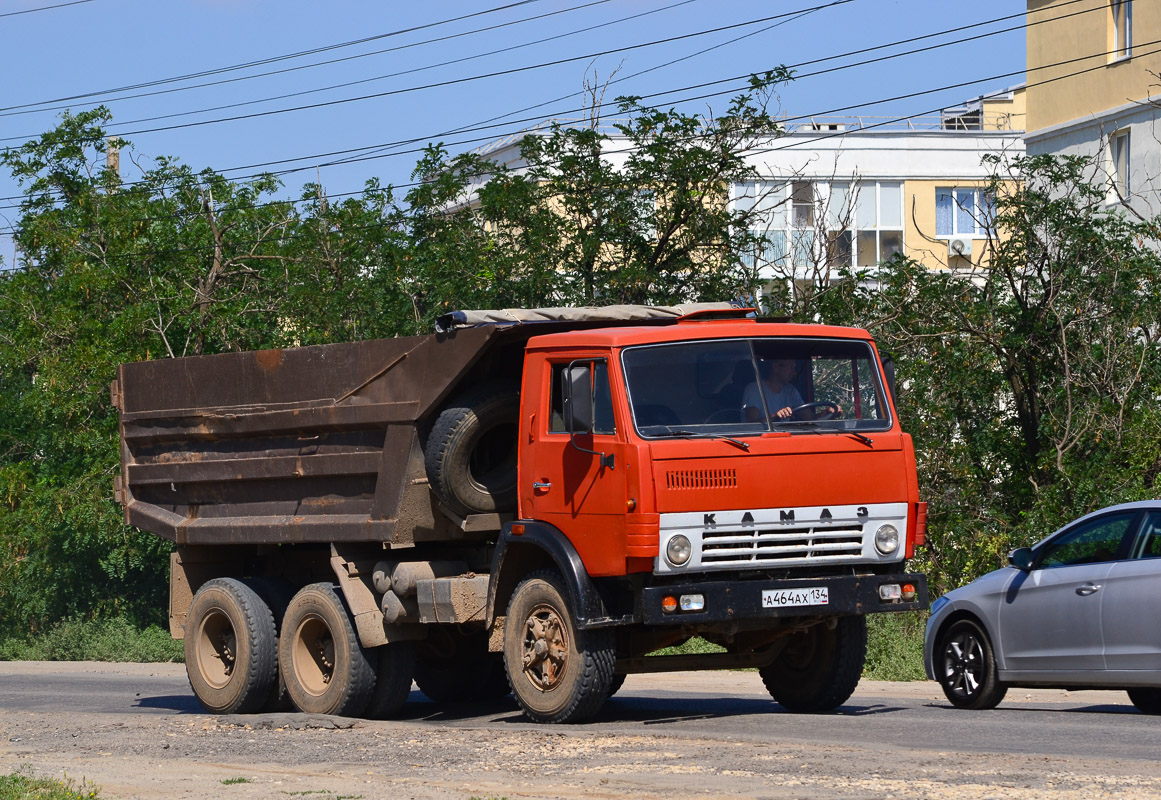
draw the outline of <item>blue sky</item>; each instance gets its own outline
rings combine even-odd
[[[1024,69],[1024,31],[981,35],[1022,24],[1023,2],[984,0],[963,4],[932,0],[846,0],[798,15],[829,0],[496,0],[427,2],[379,2],[278,0],[0,0],[0,31],[7,77],[0,99],[0,147],[13,146],[54,126],[61,106],[79,110],[103,101],[115,115],[109,132],[125,134],[138,161],[169,155],[198,169],[210,167],[236,178],[257,171],[247,165],[300,158],[268,169],[301,168],[283,177],[287,195],[297,195],[304,182],[320,180],[331,195],[357,191],[370,176],[395,185],[409,182],[418,144],[390,146],[403,140],[446,141],[455,152],[516,131],[538,119],[576,116],[585,79],[617,79],[605,95],[665,93],[651,100],[692,110],[725,109],[729,94],[688,101],[692,96],[741,87],[742,80],[684,92],[682,88],[842,54],[1018,14],[1014,19],[799,68],[800,75],[925,46],[924,52],[796,80],[779,91],[781,109],[794,117],[972,81],[977,83],[908,99],[870,105],[848,113],[882,118],[925,112],[1022,81],[1022,76],[992,78]],[[363,40],[368,41],[258,66],[120,92],[106,91]],[[380,146],[354,155],[384,156],[352,163],[319,167],[336,159],[323,153]],[[325,103],[321,107],[207,124],[193,123]],[[0,227],[15,221],[12,199],[0,200]],[[0,172],[0,198],[20,193],[10,175]],[[494,120],[498,127],[460,134],[450,132]],[[0,256],[11,266],[11,241],[0,240]],[[126,155],[122,170],[130,180],[135,170]],[[968,40],[932,50],[930,46],[959,39]],[[671,37],[685,37],[672,42],[639,46]],[[380,95],[351,102],[333,102],[366,95]],[[522,70],[473,80],[476,75]]]

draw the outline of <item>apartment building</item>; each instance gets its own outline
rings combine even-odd
[[[1161,213],[1161,132],[1157,125],[1161,96],[1161,3],[1156,0],[1027,0],[1027,150],[1029,154],[1079,155],[1095,158],[1094,179],[1106,187],[1106,204],[1150,217]]]

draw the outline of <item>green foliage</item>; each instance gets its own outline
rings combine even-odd
[[[252,783],[251,779],[243,777],[235,777],[221,780],[222,785],[232,785]]]
[[[868,652],[863,677],[869,680],[902,681],[925,680],[923,664],[923,645],[927,614],[922,612],[872,614],[868,616]]]
[[[995,198],[995,215],[986,221],[1000,236],[988,242],[987,265],[968,274],[930,269],[900,258],[877,271],[875,291],[861,284],[862,275],[853,275],[816,310],[825,320],[870,327],[881,349],[893,353],[900,378],[900,413],[915,442],[923,498],[929,502],[929,549],[923,563],[937,595],[1002,565],[1009,549],[1036,541],[1070,519],[1107,504],[1155,496],[1160,469],[1157,392],[1161,384],[1161,262],[1156,222],[1131,218],[1107,206],[1095,164],[1080,158],[1039,157],[1016,160],[1005,173],[998,161],[990,190]]]
[[[0,640],[0,660],[77,661],[133,662],[182,662],[184,657],[183,642],[173,639],[168,632],[154,625],[140,631],[124,618],[114,618],[86,621],[69,619],[63,620],[41,634],[22,637],[14,636]]]
[[[71,780],[59,780],[34,777],[24,771],[0,776],[0,800],[91,800],[100,796],[99,789],[85,780],[78,784]]]

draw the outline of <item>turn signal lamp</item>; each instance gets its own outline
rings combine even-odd
[[[914,584],[907,583],[902,585],[901,592],[902,599],[906,601],[913,601],[917,595],[917,590]]]
[[[676,611],[678,607],[678,601],[676,597],[672,596],[664,596],[661,602],[662,611],[665,613],[672,613]]]
[[[511,526],[510,530],[512,534],[517,536],[525,534],[525,528],[524,524],[516,523]]]

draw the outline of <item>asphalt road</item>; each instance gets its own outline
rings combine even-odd
[[[953,710],[934,684],[865,683],[837,713],[805,716],[787,713],[769,699],[755,672],[632,676],[595,722],[577,726],[541,726],[528,723],[510,702],[488,706],[440,706],[414,691],[402,719],[382,722],[338,720],[294,714],[212,717],[196,703],[180,665],[0,663],[0,774],[22,767],[37,773],[93,776],[108,797],[214,796],[225,792],[222,775],[259,776],[229,789],[231,797],[270,797],[309,791],[336,797],[589,797],[610,790],[619,797],[633,796],[892,797],[1151,797],[1161,796],[1161,719],[1137,713],[1122,692],[1012,691],[1000,708],[986,713]],[[365,766],[378,777],[354,794],[342,794]],[[174,794],[172,762],[176,757],[189,795]],[[312,789],[277,789],[294,775]]]

